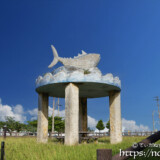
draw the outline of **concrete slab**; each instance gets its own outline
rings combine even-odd
[[[109,96],[109,92],[112,91],[120,91],[121,89],[117,86],[109,84],[96,82],[69,82],[75,84],[79,89],[79,97],[81,98],[85,97],[89,98],[93,98],[104,97]],[[65,87],[70,83],[68,82],[64,82],[60,83],[54,83],[41,86],[35,89],[39,93],[46,93],[50,96],[53,97],[57,97],[64,98],[65,96]]]

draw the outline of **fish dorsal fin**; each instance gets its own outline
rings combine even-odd
[[[86,52],[82,50],[82,55],[86,55],[87,53]]]
[[[85,55],[87,55],[87,53],[86,52],[82,50],[82,51],[81,55],[79,52],[77,56],[74,56],[74,58],[78,58],[81,57]]]

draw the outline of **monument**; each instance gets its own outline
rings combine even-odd
[[[53,45],[52,47],[54,58],[52,62],[48,67],[50,68],[60,62],[64,65],[52,71],[47,73],[43,76],[39,76],[36,80],[36,90],[38,93],[38,120],[37,137],[37,141],[45,143],[48,141],[48,100],[49,96],[56,97],[65,98],[65,145],[73,145],[78,144],[79,140],[79,131],[87,131],[87,98],[93,98],[104,97],[109,96],[110,116],[110,142],[113,144],[118,143],[122,141],[121,116],[121,110],[120,93],[121,83],[118,77],[114,77],[111,73],[104,75],[102,75],[101,71],[97,67],[100,60],[100,55],[93,53],[88,54],[82,50],[82,53],[77,56],[73,58],[63,58],[59,57],[57,52]]]

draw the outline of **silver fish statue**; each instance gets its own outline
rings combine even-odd
[[[68,66],[75,67],[83,69],[88,69],[94,67],[96,67],[98,64],[100,60],[100,54],[88,54],[82,50],[82,54],[77,54],[79,55],[73,58],[63,58],[59,57],[57,52],[54,46],[52,44],[51,46],[53,53],[54,58],[50,65],[48,67],[50,68],[57,64],[59,60],[64,66]]]

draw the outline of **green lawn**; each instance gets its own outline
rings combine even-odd
[[[46,144],[41,144],[36,142],[36,138],[30,138],[26,137],[18,138],[11,138],[7,137],[5,141],[5,148],[6,160],[96,160],[96,150],[99,149],[112,149],[112,151],[113,155],[119,152],[119,149],[125,149],[130,146],[135,142],[139,142],[146,137],[123,137],[123,142],[119,144],[115,145],[111,145],[109,142],[109,138],[108,137],[99,139],[99,143],[98,144],[92,143],[86,144],[82,144],[75,146],[66,146],[62,144],[57,143],[50,139],[48,143]],[[0,141],[3,141],[3,138],[0,138]],[[155,149],[154,147],[153,150]]]

